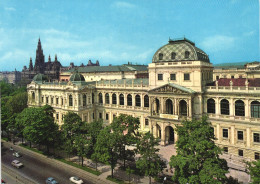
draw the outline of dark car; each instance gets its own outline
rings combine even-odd
[[[50,177],[46,179],[46,184],[58,184],[58,182],[52,177]]]

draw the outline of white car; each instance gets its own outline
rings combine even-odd
[[[23,167],[23,165],[20,161],[16,160],[13,160],[11,164],[13,166],[17,168],[19,168]]]
[[[83,184],[83,182],[79,177],[73,176],[72,177],[71,176],[69,180],[73,183],[78,184]]]
[[[22,156],[21,155],[19,152],[14,152],[12,155],[18,158]]]

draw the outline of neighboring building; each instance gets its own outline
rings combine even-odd
[[[60,81],[68,81],[73,72],[77,71],[84,76],[86,82],[87,81],[95,81],[104,80],[123,79],[127,79],[144,78],[148,78],[148,73],[147,66],[145,65],[140,65],[124,64],[126,65],[114,66],[110,66],[112,65],[106,66],[97,66],[77,67],[73,68],[67,71],[61,72],[60,77]]]
[[[5,81],[9,83],[16,84],[20,82],[21,80],[21,72],[17,71],[16,72],[16,68],[15,71],[10,72],[6,71],[0,72],[0,81],[4,80]]]
[[[214,66],[213,77],[214,80],[217,80],[223,78],[260,78],[260,62],[255,61],[253,62],[248,62],[236,63],[222,64]]]
[[[59,79],[59,75],[60,69],[62,66],[60,62],[58,61],[57,56],[56,54],[55,56],[55,60],[51,62],[51,58],[49,54],[48,61],[49,62],[45,62],[45,57],[43,53],[43,49],[42,48],[40,39],[39,38],[36,52],[36,56],[34,66],[33,65],[32,58],[30,58],[29,66],[28,69],[25,65],[22,71],[22,80],[25,84],[30,83],[34,76],[39,73],[44,74],[48,76],[48,80],[53,81],[57,80]]]
[[[27,103],[30,107],[50,104],[55,110],[55,118],[58,124],[61,126],[64,114],[70,111],[77,113],[85,121],[90,122],[94,120],[101,119],[106,123],[111,123],[114,117],[120,114],[126,114],[131,115],[140,119],[140,131],[145,132],[150,131],[161,140],[161,145],[173,144],[178,140],[178,136],[175,131],[176,125],[180,125],[184,119],[200,118],[204,115],[207,115],[213,126],[217,144],[230,154],[236,155],[242,158],[259,159],[260,153],[260,95],[259,78],[254,78],[220,79],[217,81],[213,81],[213,68],[206,53],[196,47],[194,43],[186,39],[178,39],[176,40],[169,40],[169,43],[158,49],[148,67],[149,78],[134,78],[130,79],[121,77],[117,79],[109,80],[110,76],[104,77],[103,80],[98,79],[95,72],[90,72],[93,78],[96,82],[90,80],[82,74],[80,69],[72,74],[68,82],[47,82],[45,76],[41,75],[36,76],[32,82],[27,86],[29,98]],[[108,72],[107,75],[113,75],[113,73]]]

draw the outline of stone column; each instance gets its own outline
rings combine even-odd
[[[216,133],[217,131],[216,137],[218,140],[216,141],[220,142],[221,140],[221,135],[220,137],[221,131],[220,124],[217,124],[216,129],[217,127]]]
[[[249,149],[251,146],[251,132],[250,128],[247,128],[246,131],[247,138],[246,143],[246,145]]]
[[[165,108],[164,107],[165,105],[163,97],[160,97],[160,113],[162,114],[166,113],[164,111]]]
[[[176,131],[174,131],[174,143],[175,145],[178,140],[178,135]]]
[[[247,98],[245,101],[244,99],[245,111],[245,117],[248,118],[249,118],[250,115],[249,110],[249,101]]]
[[[106,104],[105,97],[105,93],[102,92],[102,98],[103,104]],[[99,102],[99,101],[98,100],[98,102]]]
[[[127,95],[128,94],[124,93],[124,106],[127,106]]]
[[[109,103],[111,106],[112,102],[112,97],[113,93],[109,93]]]
[[[132,96],[132,104],[133,108],[136,106],[135,101],[135,94],[131,94]]]
[[[154,133],[154,137],[157,138],[158,138],[158,130],[156,124],[153,126]]]
[[[165,146],[165,127],[164,123],[162,123],[161,130],[161,145],[164,146]]]
[[[174,98],[174,115],[178,115],[177,106],[177,100],[178,99]]]
[[[215,102],[215,110],[217,111],[215,111],[217,116],[218,115],[220,114],[220,107],[219,100],[218,96],[215,100],[216,104]]]
[[[235,129],[234,125],[232,125],[230,130],[231,140],[231,144],[234,144],[235,142]]]
[[[140,97],[141,108],[143,109],[144,105],[144,94],[141,94]]]
[[[188,103],[189,111],[189,115],[187,116],[192,117],[192,103],[191,99],[188,99]]]
[[[234,99],[232,98],[231,97],[229,106],[230,116],[234,116],[235,107],[234,104]]]

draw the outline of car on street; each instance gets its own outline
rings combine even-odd
[[[5,184],[6,183],[2,178],[1,180],[1,184]]]
[[[58,182],[52,177],[50,177],[46,179],[46,184],[58,184]]]
[[[22,156],[21,155],[19,152],[14,152],[12,155],[18,158]]]
[[[11,163],[11,165],[17,168],[19,168],[23,167],[23,164],[19,161],[17,160],[13,160]]]
[[[76,176],[71,176],[73,177],[69,177],[71,178],[69,179],[72,183],[79,184],[83,184],[83,180]]]

